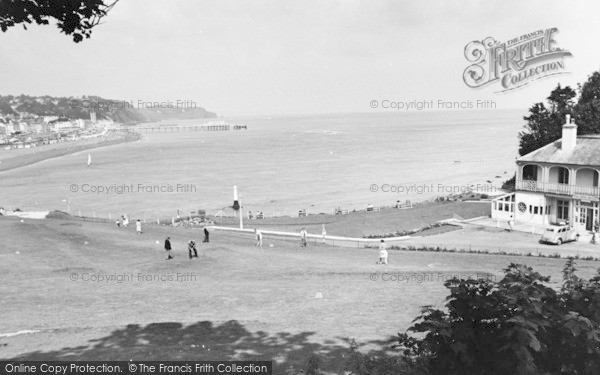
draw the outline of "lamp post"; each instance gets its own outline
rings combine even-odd
[[[243,212],[242,207],[239,203],[239,200],[237,186],[234,185],[233,190],[234,200],[232,208],[233,208],[236,213],[239,209],[240,229],[243,229]]]

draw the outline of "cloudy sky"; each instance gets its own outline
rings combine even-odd
[[[18,94],[67,96],[96,95],[113,99],[153,101],[191,100],[221,115],[269,115],[384,111],[370,108],[370,100],[494,100],[499,108],[523,108],[544,99],[556,84],[575,85],[600,67],[600,48],[596,47],[599,34],[596,21],[600,8],[598,0],[570,2],[565,1],[463,0],[412,1],[384,0],[357,1],[219,0],[209,1],[187,0],[120,0],[102,25],[93,30],[92,38],[77,44],[53,26],[30,26],[28,32],[17,26],[0,35],[0,94]],[[469,42],[491,36],[500,41],[505,41],[536,30],[557,27],[559,31],[555,38],[558,46],[572,52],[573,57],[565,60],[569,74],[538,81],[519,90],[497,95],[498,85],[477,89],[468,88],[461,77],[468,64],[464,56],[464,48]]]

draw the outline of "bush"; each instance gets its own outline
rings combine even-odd
[[[386,234],[364,235],[363,238],[374,239],[382,238],[401,237],[406,236],[417,233],[427,230],[436,228],[449,225],[453,225],[446,222],[435,222],[437,223],[429,224],[419,228],[415,228],[411,230],[405,230],[387,233]]]
[[[600,374],[600,274],[589,281],[581,279],[575,275],[575,261],[569,258],[564,268],[562,289],[557,291],[545,285],[550,280],[524,265],[510,264],[503,279],[497,282],[489,279],[469,280],[451,279],[444,284],[451,291],[446,304],[446,311],[425,307],[415,323],[408,331],[417,335],[400,334],[396,347],[412,360],[415,373],[422,371],[433,374],[564,374]]]
[[[516,180],[516,173],[513,177],[503,182],[501,188],[506,190],[513,191],[515,190]]]
[[[68,213],[56,210],[55,211],[51,211],[46,217],[46,218],[50,219],[54,219],[69,220],[74,218]]]

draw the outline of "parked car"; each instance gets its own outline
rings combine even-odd
[[[552,244],[559,245],[566,242],[576,241],[579,239],[579,235],[576,230],[569,225],[555,225],[547,228],[544,232],[540,241],[542,243],[547,243]]]

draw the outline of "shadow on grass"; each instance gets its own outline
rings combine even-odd
[[[351,356],[350,339],[341,338],[337,341],[328,341],[324,344],[309,342],[313,332],[304,332],[296,334],[282,332],[271,335],[262,331],[251,332],[238,322],[234,320],[216,326],[211,321],[204,321],[185,326],[180,323],[154,323],[143,326],[132,324],[123,329],[115,330],[108,336],[89,341],[89,346],[67,347],[59,350],[44,352],[40,351],[25,353],[10,360],[61,360],[65,361],[102,360],[265,360],[273,361],[273,374],[286,374],[305,369],[311,356],[316,355],[319,360],[321,370],[337,373],[344,369],[346,360]],[[363,345],[373,344],[378,347],[389,347],[390,341],[374,341]],[[368,352],[374,356],[385,355],[386,349]]]

